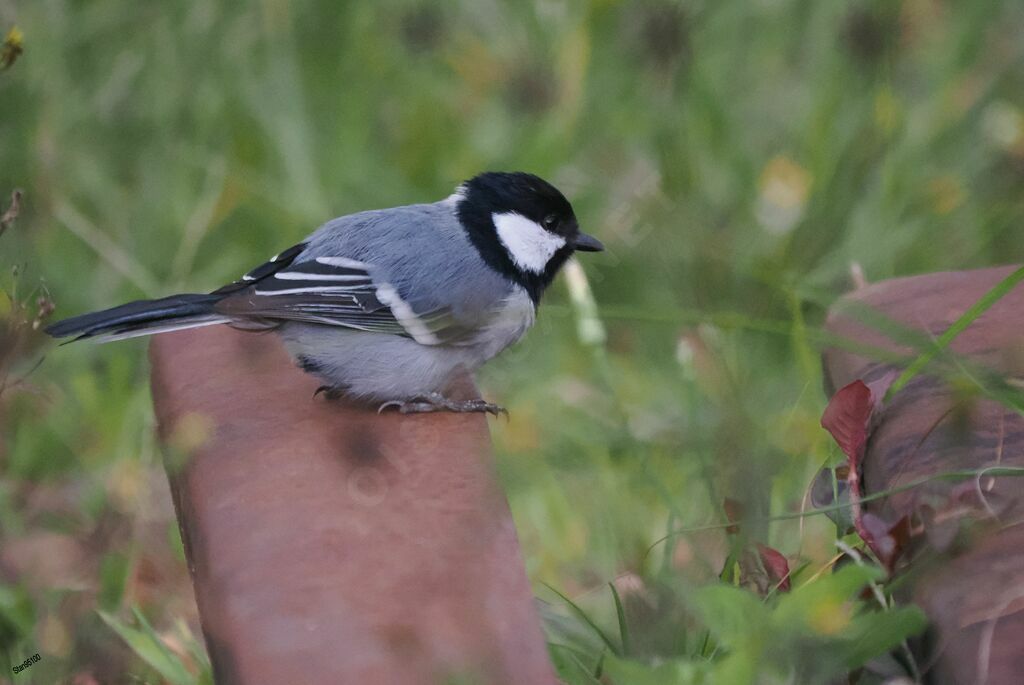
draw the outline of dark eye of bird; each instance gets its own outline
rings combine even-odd
[[[542,222],[544,228],[549,231],[555,231],[558,226],[559,222],[558,217],[553,214],[545,216]]]

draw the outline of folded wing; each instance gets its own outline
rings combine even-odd
[[[340,256],[322,256],[298,262],[293,255],[285,266],[279,257],[251,271],[239,280],[217,291],[226,296],[215,305],[216,312],[242,325],[263,326],[290,321],[341,327],[409,337],[424,345],[435,345],[456,342],[465,330],[456,325],[448,310],[416,311],[391,284],[373,277],[373,266],[360,261]]]

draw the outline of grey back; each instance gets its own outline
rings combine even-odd
[[[470,241],[454,212],[451,202],[446,200],[437,203],[410,205],[388,209],[365,211],[331,220],[314,232],[296,262],[331,256],[354,259],[368,264],[375,282],[388,282],[418,314],[448,310],[457,322],[471,325],[495,310],[513,292],[513,283],[488,267]]]

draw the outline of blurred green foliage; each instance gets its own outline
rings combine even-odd
[[[610,248],[584,262],[605,335],[561,283],[551,290],[532,335],[483,371],[485,396],[510,408],[512,421],[492,423],[501,469],[534,581],[557,588],[608,626],[617,619],[604,583],[616,578],[632,648],[629,655],[607,651],[607,677],[616,683],[691,682],[742,658],[783,611],[782,603],[743,630],[707,620],[709,602],[752,602],[698,589],[716,579],[729,549],[719,530],[674,537],[650,550],[668,529],[722,520],[726,496],[744,503],[747,535],[777,547],[819,584],[834,552],[834,528],[821,517],[768,526],[765,516],[797,510],[815,470],[835,456],[817,422],[823,406],[818,356],[824,307],[848,287],[851,263],[872,280],[903,274],[1020,261],[1024,197],[1024,6],[1012,0],[748,0],[312,1],[0,0],[0,34],[19,38],[19,53],[0,74],[0,198],[17,186],[27,191],[18,223],[0,238],[5,291],[22,295],[0,303],[5,323],[0,372],[21,382],[0,396],[0,632],[12,664],[39,650],[44,659],[31,670],[41,683],[87,676],[116,683],[126,671],[155,682],[178,667],[124,646],[104,620],[138,641],[165,634],[194,608],[153,442],[143,342],[50,348],[31,324],[37,297],[50,294],[61,316],[173,291],[213,289],[339,213],[441,198],[459,181],[484,169],[525,169],[549,178],[572,198],[582,225]],[[853,660],[841,649],[816,651],[805,672],[836,674],[893,646],[892,640]],[[796,638],[778,642],[774,673],[757,682],[783,682],[812,643]],[[538,594],[552,600],[551,631],[590,629],[538,584]],[[568,680],[575,664],[602,652],[601,645],[556,658]],[[155,628],[135,629],[115,617],[140,606]],[[179,649],[189,674],[202,671],[201,660]],[[29,303],[17,329],[13,302]]]
[[[635,659],[622,631],[620,649],[611,648],[599,665],[584,664],[586,650],[559,643],[552,653],[566,683],[583,685],[597,681],[592,674],[599,673],[617,684],[644,685],[709,685],[713,683],[766,683],[779,682],[826,683],[835,678],[841,665],[854,670],[873,657],[898,647],[903,639],[924,629],[924,615],[915,607],[879,612],[860,612],[849,602],[854,593],[883,575],[869,567],[851,565],[765,603],[751,593],[725,584],[707,586],[693,592],[691,598],[697,614],[707,627],[706,637],[691,654],[645,661]]]

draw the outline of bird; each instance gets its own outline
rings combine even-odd
[[[190,293],[133,302],[56,322],[45,329],[52,337],[103,342],[218,324],[245,330],[275,330],[299,367],[320,379],[326,397],[379,404],[379,411],[392,407],[403,413],[445,411],[503,413],[504,408],[481,399],[452,399],[445,391],[459,372],[472,372],[522,338],[534,323],[541,296],[574,252],[599,252],[605,248],[598,239],[581,231],[571,203],[552,184],[528,172],[483,172],[458,185],[452,194],[437,202],[358,212],[329,220],[306,238],[224,286],[206,294]]]

